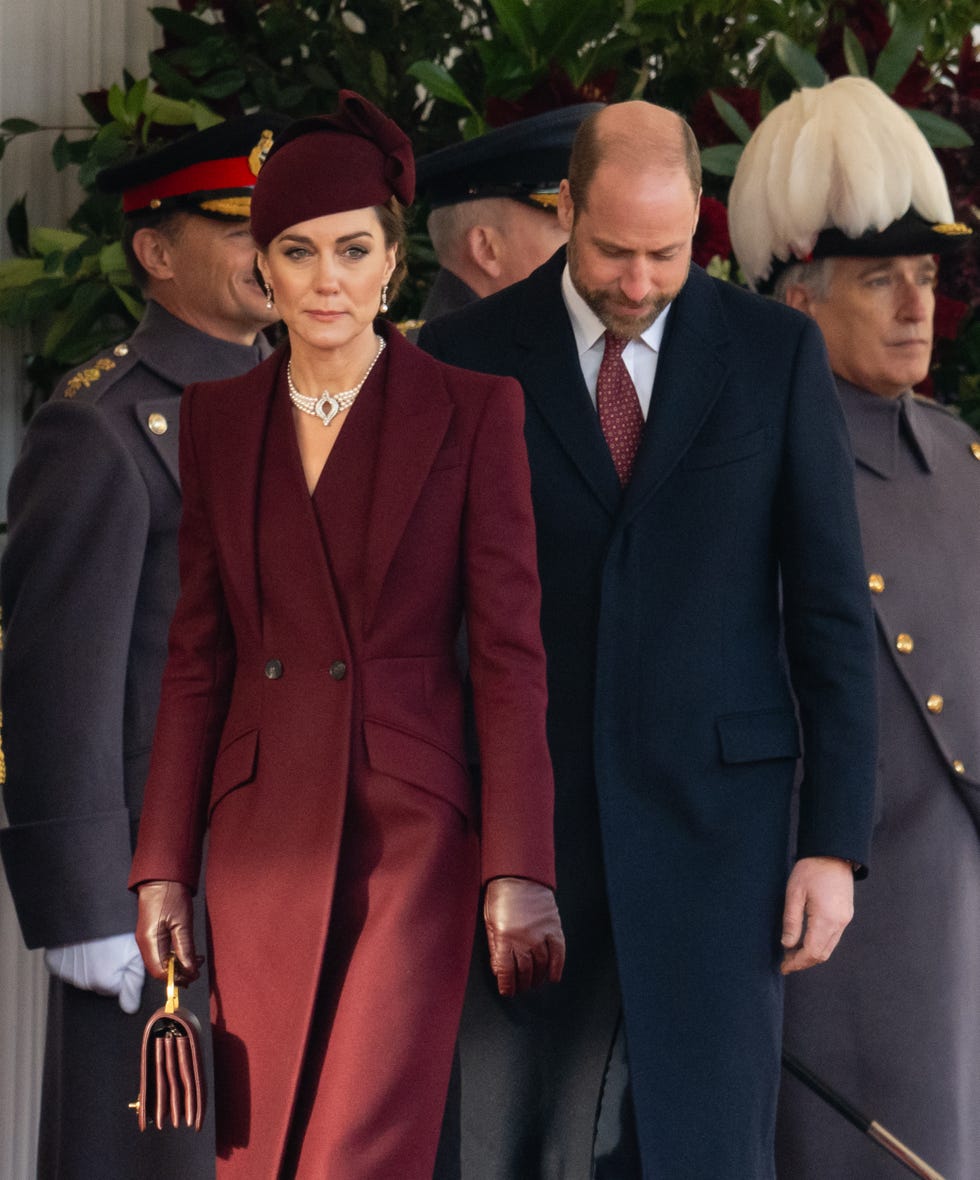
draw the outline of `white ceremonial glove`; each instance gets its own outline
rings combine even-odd
[[[120,1008],[127,1014],[135,1014],[140,1006],[145,969],[134,935],[129,933],[46,949],[44,955],[45,964],[51,974],[75,987],[102,995],[118,997]]]

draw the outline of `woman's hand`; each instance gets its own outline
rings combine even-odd
[[[511,996],[547,981],[559,982],[564,964],[565,944],[553,891],[538,882],[516,877],[493,878],[487,885],[484,903],[484,919],[487,933],[491,966],[501,995]]]
[[[200,966],[204,960],[195,954],[191,892],[187,886],[179,882],[162,880],[144,882],[137,886],[138,904],[136,939],[148,973],[159,981],[167,978],[168,957],[172,951],[176,957],[175,983],[185,986],[198,978]]]

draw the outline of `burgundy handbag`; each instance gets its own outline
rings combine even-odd
[[[129,1107],[137,1111],[139,1128],[142,1132],[149,1126],[164,1127],[168,1118],[172,1126],[179,1127],[182,1121],[198,1132],[201,1128],[205,1105],[204,1076],[201,1060],[200,1025],[194,1013],[179,1006],[178,990],[174,982],[175,959],[171,953],[168,966],[166,1003],[149,1017],[143,1033],[140,1058],[140,1096]]]

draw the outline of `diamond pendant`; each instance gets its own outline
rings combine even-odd
[[[328,426],[341,410],[337,399],[325,391],[317,401],[314,410],[316,415],[321,421],[324,426]],[[329,411],[324,410],[325,405],[329,405]]]

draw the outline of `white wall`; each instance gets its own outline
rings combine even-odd
[[[0,218],[4,219],[12,202],[27,192],[29,217],[34,225],[63,225],[81,196],[73,178],[73,170],[56,174],[50,161],[50,149],[60,130],[89,123],[77,94],[121,81],[124,66],[139,78],[147,73],[147,51],[160,44],[159,30],[149,15],[149,0],[0,0],[0,120],[22,116],[52,129],[13,141],[0,164]],[[35,1132],[39,1099],[46,979],[39,952],[28,953],[23,946],[4,877],[0,873],[0,1176],[7,1180],[29,1180],[34,1174]],[[21,375],[21,358],[31,345],[26,333],[0,328],[0,496],[5,504],[6,485],[22,438],[21,409],[27,389]],[[0,258],[9,257],[9,244],[3,229]]]

